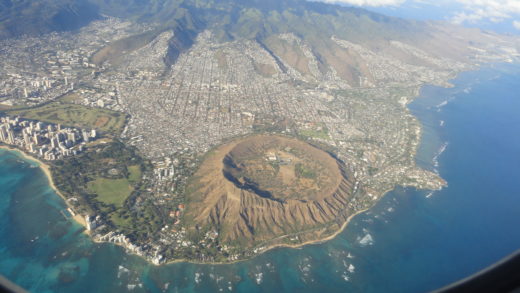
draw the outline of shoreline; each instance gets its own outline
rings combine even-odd
[[[186,263],[202,265],[225,265],[234,264],[250,260],[276,248],[287,248],[298,249],[308,245],[316,245],[324,243],[333,239],[343,232],[354,217],[369,210],[389,192],[395,189],[395,188],[384,191],[381,196],[372,206],[358,211],[349,216],[341,226],[341,227],[331,234],[323,238],[314,240],[310,240],[297,244],[280,243],[267,246],[260,252],[252,256],[227,262],[202,262],[186,259],[176,259],[159,264],[155,264],[147,258],[127,250],[126,246],[124,244],[105,241],[98,241],[91,237],[90,238],[93,243],[110,243],[124,249],[125,253],[138,256],[146,260],[146,262],[155,266],[159,266],[180,263]],[[68,203],[67,199],[57,188],[54,183],[49,165],[37,158],[16,147],[9,146],[4,144],[5,145],[0,145],[0,149],[4,149],[10,151],[18,153],[22,158],[31,161],[36,162],[45,175],[48,179],[48,184],[65,203],[67,207],[74,211],[76,215],[70,216],[73,220],[85,228],[84,233],[89,234],[86,229],[86,224],[85,220],[82,215],[76,212],[72,206]],[[420,130],[422,133],[422,124]],[[288,235],[282,237],[288,237]]]
[[[250,260],[273,249],[280,248],[290,248],[297,249],[309,245],[317,245],[332,240],[344,231],[353,218],[358,215],[368,211],[390,192],[400,185],[396,185],[391,189],[382,192],[380,197],[369,207],[356,212],[349,216],[339,229],[330,235],[322,239],[315,240],[311,240],[298,244],[275,244],[267,247],[259,253],[247,258],[236,260],[229,262],[214,262],[208,263],[192,261],[185,259],[178,259],[166,262],[159,265],[165,265],[184,262],[194,264],[224,265],[237,263]],[[420,119],[415,115],[412,112],[409,105],[421,97],[420,91],[425,85],[424,83],[418,87],[418,91],[415,96],[406,103],[405,107],[407,112],[416,118],[419,126],[417,143],[412,153],[414,160],[414,165],[422,169],[417,163],[417,155],[420,147],[423,142],[424,125]],[[452,77],[447,80],[448,84],[444,86],[438,85],[441,87],[449,88],[455,86],[451,82],[460,76],[460,73],[478,70],[482,67],[478,66],[475,68],[471,68],[454,72]],[[439,174],[435,174],[445,182],[441,188],[441,189],[447,187],[447,183]]]
[[[331,234],[323,238],[312,240],[308,240],[304,242],[295,244],[279,243],[265,246],[261,251],[248,257],[231,261],[209,262],[201,262],[183,258],[170,260],[160,264],[156,264],[146,257],[129,251],[125,244],[106,241],[99,241],[91,237],[90,240],[95,243],[111,243],[124,249],[126,254],[132,254],[140,257],[146,260],[146,262],[155,266],[159,266],[180,263],[185,263],[205,265],[222,265],[233,264],[248,261],[269,251],[278,248],[287,248],[298,249],[308,245],[316,245],[324,243],[333,239],[343,232],[354,217],[369,210],[387,194],[398,186],[394,186],[394,188],[389,189],[381,193],[381,196],[369,207],[355,212],[347,218],[340,228],[335,231]],[[86,229],[82,233],[90,235],[86,228],[86,222],[83,216],[75,211],[73,207],[68,203],[67,199],[57,188],[52,177],[52,173],[49,165],[37,158],[16,147],[3,144],[0,148],[20,154],[23,158],[37,163],[48,179],[48,183],[58,196],[64,201],[68,208],[74,211],[75,215],[71,215],[71,218]],[[417,144],[413,152],[413,157],[417,157],[418,148],[422,141],[423,127],[419,120],[418,139]],[[411,112],[407,104],[406,109]],[[288,237],[292,235],[285,235],[284,237]],[[414,100],[418,98],[416,96]]]
[[[339,229],[332,234],[322,239],[312,240],[307,241],[299,244],[275,244],[268,246],[263,250],[261,252],[249,257],[228,262],[201,262],[193,261],[185,259],[177,259],[170,261],[166,262],[156,266],[168,265],[178,263],[187,263],[201,265],[227,265],[234,264],[250,260],[259,256],[271,250],[278,248],[288,248],[297,249],[309,245],[317,245],[329,241],[333,239],[341,233],[342,233],[354,217],[365,212],[371,208],[367,208],[359,211],[349,216]]]
[[[277,248],[290,248],[297,249],[309,245],[317,245],[331,240],[335,238],[344,231],[353,219],[358,215],[364,213],[368,211],[384,197],[388,193],[395,189],[395,188],[383,192],[380,198],[371,206],[367,208],[358,211],[349,216],[337,231],[326,237],[322,239],[312,240],[307,241],[299,244],[276,244],[268,247],[260,253],[257,254],[250,258],[245,259],[227,263],[215,263],[218,264],[229,264],[236,263],[249,260],[250,259],[258,256],[270,250]]]
[[[160,264],[155,264],[146,257],[130,252],[124,244],[107,241],[98,241],[91,237],[90,240],[95,243],[111,243],[124,249],[125,253],[135,255],[145,259],[146,262],[155,266],[159,266],[180,263],[186,263],[202,265],[223,265],[234,264],[250,260],[276,248],[287,248],[298,249],[308,245],[316,245],[324,243],[335,238],[345,230],[354,217],[368,211],[382,199],[388,193],[397,187],[397,185],[392,188],[382,192],[380,197],[369,207],[355,212],[347,218],[340,228],[333,233],[323,238],[313,240],[309,240],[302,243],[295,244],[279,243],[266,246],[263,250],[258,253],[248,257],[227,262],[201,262],[182,258],[170,260]],[[47,177],[49,184],[54,191],[64,200],[67,207],[74,211],[75,215],[71,217],[72,219],[85,228],[84,233],[91,235],[86,229],[86,221],[81,214],[77,213],[71,205],[67,201],[67,199],[56,187],[53,180],[49,165],[22,150],[18,148],[5,145],[0,145],[0,149],[5,149],[10,151],[14,151],[20,154],[24,158],[36,162]],[[419,148],[422,142],[423,128],[424,126],[418,118],[418,136],[417,143],[411,155],[416,159]],[[412,102],[421,97],[419,93],[405,105],[406,111],[414,116],[409,106]],[[458,76],[461,72],[457,72],[454,76]],[[417,163],[415,160],[414,164],[417,168]],[[291,235],[285,235],[284,237],[288,237]],[[420,85],[419,89],[424,87]]]
[[[33,156],[18,148],[6,145],[0,145],[0,149],[2,149],[18,153],[22,158],[37,163],[39,168],[41,169],[47,178],[49,185],[58,196],[64,201],[68,208],[75,212],[75,215],[71,215],[71,219],[72,219],[76,222],[82,226],[86,228],[86,223],[84,218],[78,213],[74,209],[74,207],[69,204],[66,197],[61,193],[55,185],[54,181],[52,177],[52,173],[49,165],[37,158]]]
[[[232,261],[228,262],[202,262],[192,261],[185,259],[177,259],[170,261],[166,262],[156,266],[166,265],[183,262],[192,264],[209,265],[225,265],[238,263],[250,260],[263,254],[273,249],[280,248],[288,248],[297,249],[309,245],[316,245],[324,243],[333,239],[343,232],[354,218],[359,215],[368,211],[384,197],[390,192],[396,189],[395,188],[384,191],[379,199],[371,206],[367,208],[358,211],[349,216],[337,231],[328,236],[324,238],[315,240],[311,240],[298,244],[275,244],[268,246],[263,250],[259,253],[247,258]]]

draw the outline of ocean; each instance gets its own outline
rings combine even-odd
[[[27,290],[34,292],[280,292],[424,292],[441,287],[478,271],[520,248],[520,234],[517,227],[520,222],[520,194],[518,187],[520,176],[520,99],[520,65],[498,64],[462,74],[453,81],[454,88],[424,87],[419,98],[409,106],[424,125],[423,138],[417,158],[418,165],[438,172],[450,185],[445,189],[435,192],[398,188],[388,194],[370,210],[355,217],[346,229],[334,239],[325,243],[306,246],[300,249],[280,248],[269,251],[251,260],[229,265],[199,265],[184,263],[154,266],[114,245],[93,243],[81,230],[81,226],[67,218],[65,203],[50,187],[44,174],[34,162],[24,159],[14,151],[0,150],[0,273]]]

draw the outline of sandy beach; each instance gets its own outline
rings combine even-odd
[[[56,187],[53,180],[51,171],[49,165],[17,148],[12,147],[4,145],[0,145],[0,149],[4,149],[15,152],[21,155],[25,159],[36,162],[44,173],[48,179],[50,187],[62,198],[68,207],[76,213],[72,218],[78,223],[86,228],[86,223],[84,217],[75,211],[73,207],[69,204],[66,198]]]
[[[259,253],[251,257],[228,262],[216,262],[210,264],[227,264],[236,263],[248,260],[259,255],[275,248],[287,247],[288,248],[298,248],[303,246],[322,243],[330,240],[334,238],[344,230],[355,216],[367,211],[369,209],[365,209],[356,212],[348,217],[347,219],[337,231],[326,237],[297,244],[290,244],[280,243],[267,246]],[[0,149],[4,149],[16,152],[26,159],[36,162],[47,177],[51,188],[64,200],[68,207],[75,212],[72,206],[67,202],[66,198],[56,187],[53,180],[51,170],[49,165],[19,149],[3,145],[0,145]],[[84,217],[80,214],[76,213],[72,218],[78,223],[86,228],[86,223]],[[199,264],[199,262],[185,259],[178,259],[167,262],[166,264],[185,262]],[[388,192],[387,190],[384,194]]]

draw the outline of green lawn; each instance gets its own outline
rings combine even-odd
[[[117,179],[97,178],[97,179],[88,183],[88,187],[89,191],[97,195],[97,200],[106,204],[113,204],[117,208],[122,207],[125,201],[132,192],[133,188],[128,179]]]
[[[97,200],[106,204],[113,204],[117,208],[122,207],[125,201],[134,189],[133,186],[141,180],[141,171],[139,165],[128,166],[129,173],[128,178],[116,179],[98,178],[92,181],[88,182],[87,187],[89,191],[97,195]]]
[[[324,127],[322,130],[308,129],[303,129],[298,131],[301,136],[313,138],[318,138],[327,140],[330,139],[328,132]]]
[[[17,115],[23,118],[32,119],[55,124],[61,124],[65,126],[70,126],[82,128],[95,129],[109,133],[119,134],[124,126],[125,120],[124,114],[106,109],[86,107],[81,105],[56,102],[33,108],[25,109],[16,109],[5,111],[11,115]]]
[[[125,219],[124,218],[119,216],[117,212],[115,212],[110,215],[110,218],[114,225],[118,226],[116,227],[127,228],[131,227],[132,223],[132,221],[130,217]]]
[[[138,183],[141,179],[141,170],[139,165],[134,165],[136,166],[129,166],[128,169],[129,173],[128,180],[131,184],[135,184]]]

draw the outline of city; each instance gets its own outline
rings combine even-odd
[[[63,127],[60,125],[56,125],[22,119],[18,117],[13,118],[8,116],[0,117],[0,141],[8,145],[15,146],[47,161],[51,161],[63,159],[67,157],[72,156],[84,151],[86,144],[97,139],[97,133],[95,129],[87,131],[74,128]]]
[[[117,243],[157,264],[179,259],[187,259],[200,262],[228,262],[246,258],[266,250],[270,243],[246,249],[220,242],[218,230],[204,231],[201,239],[189,235],[189,224],[183,221],[188,192],[185,188],[207,154],[219,146],[236,138],[265,133],[296,137],[326,150],[347,164],[356,182],[355,195],[344,207],[344,214],[367,209],[397,185],[438,190],[447,184],[434,170],[425,170],[416,166],[415,157],[422,134],[421,125],[407,107],[415,98],[424,84],[450,87],[450,81],[457,73],[474,68],[482,61],[501,60],[508,62],[520,55],[506,40],[496,39],[494,45],[475,43],[470,60],[437,56],[418,47],[398,41],[389,41],[387,51],[377,52],[376,48],[331,36],[322,47],[313,48],[311,43],[292,33],[276,34],[262,41],[245,39],[219,43],[211,30],[202,31],[189,49],[180,53],[175,61],[168,64],[171,40],[176,37],[173,31],[160,31],[153,23],[137,24],[113,18],[95,21],[77,32],[53,33],[39,37],[23,37],[0,41],[0,106],[7,114],[1,118],[0,137],[5,144],[13,145],[45,161],[67,160],[71,155],[85,161],[94,152],[102,153],[103,144],[88,151],[88,142],[101,139],[107,144],[120,142],[127,148],[135,148],[136,155],[145,161],[134,179],[129,180],[137,164],[115,161],[117,167],[101,167],[93,172],[89,181],[71,190],[74,203],[84,200],[74,208],[85,218],[88,232],[97,240]],[[126,217],[134,220],[148,213],[155,213],[154,228],[146,233],[130,236],[122,232],[132,232]],[[119,202],[102,201],[104,183],[121,183],[122,179],[131,191]],[[78,112],[69,112],[68,122],[60,114],[43,116],[39,111],[43,106],[58,109],[75,107]],[[285,235],[282,245],[303,243],[297,233]],[[341,62],[346,57],[361,65],[355,69],[346,69]],[[17,117],[25,109],[32,110],[31,114],[42,119]],[[133,45],[120,49],[117,41],[122,39]],[[64,121],[63,125],[51,122],[58,118]],[[117,121],[108,128],[109,119]]]

